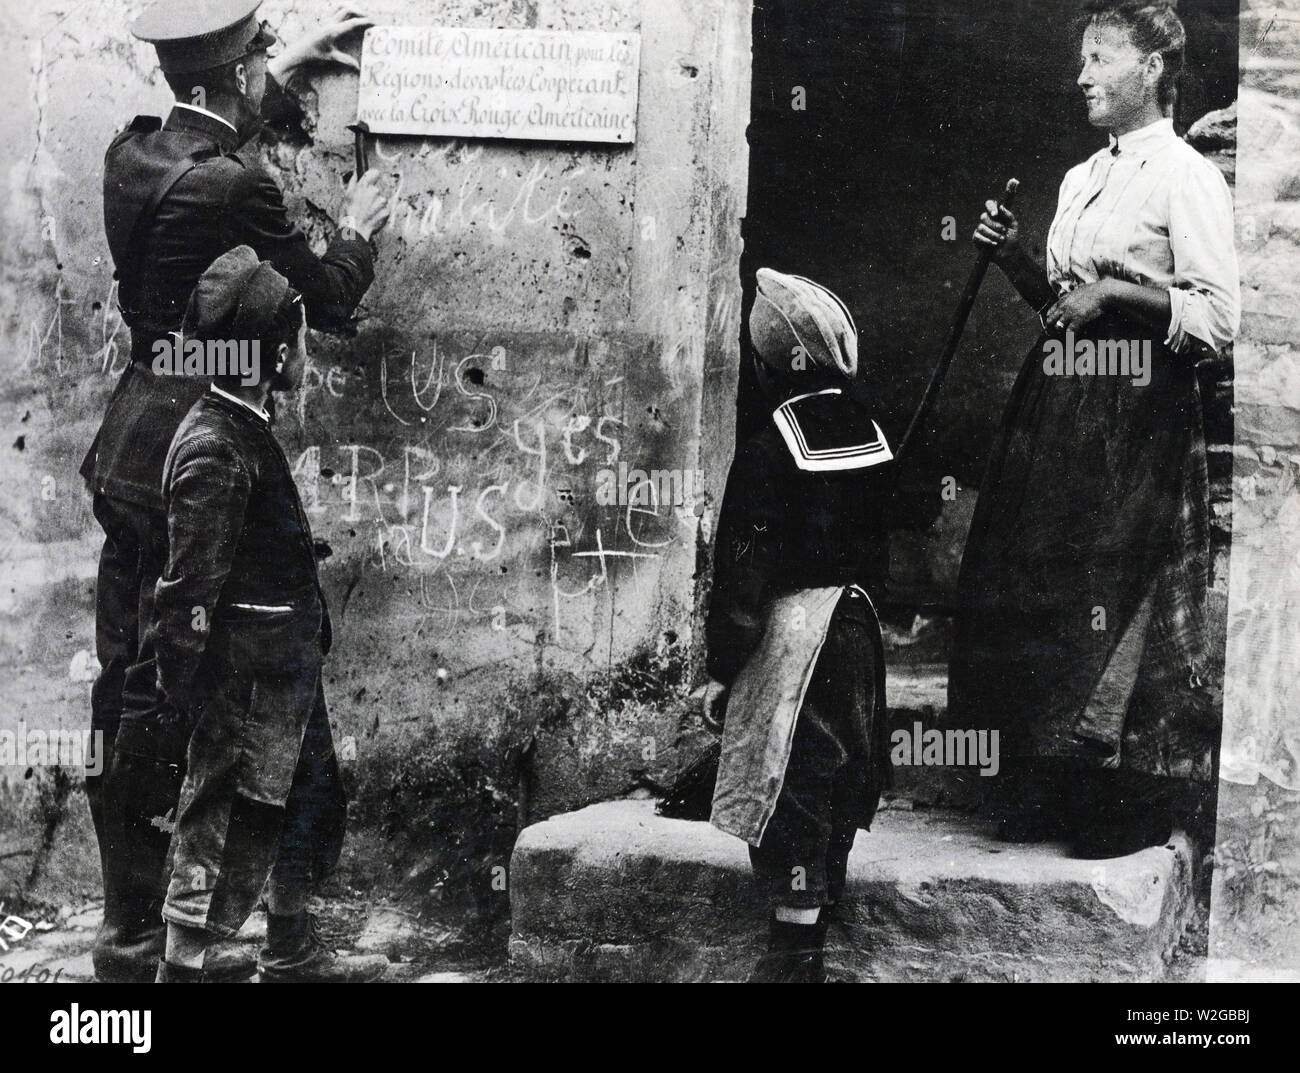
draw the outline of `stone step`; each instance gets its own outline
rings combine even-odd
[[[881,812],[870,832],[860,832],[850,862],[848,889],[828,941],[828,964],[839,974],[862,981],[1146,981],[1160,979],[1193,910],[1193,846],[1177,831],[1168,845],[1110,861],[1077,861],[1059,844],[1013,846],[995,841],[991,824],[953,813]],[[624,800],[595,805],[527,827],[516,842],[510,876],[512,918],[511,961],[529,976],[553,979],[620,981],[731,981],[744,979],[763,947],[767,910],[753,887],[745,844],[705,823],[657,818],[652,800]]]

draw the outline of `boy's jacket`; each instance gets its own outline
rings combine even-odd
[[[156,590],[154,628],[159,683],[168,701],[180,709],[190,706],[200,688],[199,670],[211,637],[227,634],[248,639],[251,662],[281,674],[318,661],[329,645],[330,625],[318,579],[313,540],[289,466],[269,424],[241,405],[209,392],[196,403],[179,428],[166,460],[164,486],[168,524],[168,559]]]

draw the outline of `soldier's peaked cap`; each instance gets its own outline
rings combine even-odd
[[[186,74],[217,67],[274,44],[278,38],[255,16],[261,0],[157,0],[132,23],[131,31],[135,38],[154,44],[161,68],[165,73]]]

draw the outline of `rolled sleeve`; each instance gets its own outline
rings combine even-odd
[[[1234,241],[1234,220],[1231,193],[1224,178],[1212,164],[1202,159],[1171,186],[1168,220],[1169,237],[1174,263],[1174,282],[1170,288],[1171,316],[1166,345],[1179,354],[1207,348],[1219,353],[1234,341],[1240,326],[1241,304],[1238,261]]]

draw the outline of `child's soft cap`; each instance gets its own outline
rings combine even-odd
[[[848,380],[856,378],[858,364],[858,334],[852,318],[841,300],[826,288],[803,277],[784,274],[768,268],[760,268],[757,273],[757,293],[749,319],[750,338],[756,354],[763,363],[778,372],[789,373],[815,368],[836,373]]]
[[[186,336],[211,339],[258,339],[266,334],[290,288],[288,280],[277,271],[269,261],[260,261],[251,247],[244,245],[230,250],[214,261],[199,279],[189,300],[181,328]]]

